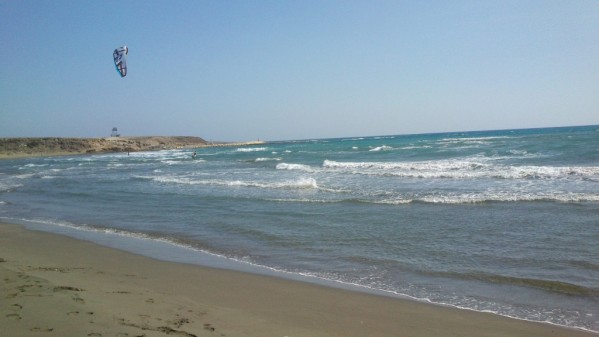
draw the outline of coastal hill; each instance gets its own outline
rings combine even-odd
[[[102,153],[119,152],[127,152],[148,151],[168,149],[193,148],[212,146],[220,146],[249,145],[258,143],[260,142],[238,143],[210,143],[199,137],[175,136],[150,136],[146,137],[119,137],[97,138],[0,138],[0,158],[10,158],[44,156]]]

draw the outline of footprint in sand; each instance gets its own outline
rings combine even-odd
[[[54,287],[54,292],[61,291],[83,291],[85,290],[80,288],[69,286],[58,286]]]
[[[23,318],[18,314],[7,314],[5,317],[12,320],[20,320]]]
[[[72,300],[73,299],[76,302],[82,304],[86,303],[85,302],[83,298],[82,300],[82,298],[77,296],[73,296]]]
[[[90,333],[86,336],[91,337],[102,337],[102,334],[98,333]]]
[[[184,324],[187,324],[191,322],[189,319],[185,318],[180,318],[174,321],[168,323],[173,325],[177,327],[177,328],[181,328]]]

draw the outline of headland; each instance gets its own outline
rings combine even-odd
[[[62,138],[58,137],[30,138],[0,138],[0,159],[5,159],[27,157],[35,157],[69,155],[124,152],[152,151],[188,148],[195,148],[215,146],[235,146],[259,144],[264,143],[259,141],[249,142],[209,142],[199,137],[185,136],[138,136],[136,137],[117,137],[95,138]]]

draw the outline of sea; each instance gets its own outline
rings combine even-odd
[[[572,127],[361,137],[270,142],[257,145],[0,160],[0,221],[75,237],[161,259],[264,274],[442,305],[599,332],[599,126]]]

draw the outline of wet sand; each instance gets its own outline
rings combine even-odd
[[[322,336],[358,337],[371,336],[527,336],[599,336],[593,333],[507,318],[495,315],[385,297],[264,276],[156,260],[87,242],[49,233],[28,230],[16,225],[0,224],[0,327],[6,336],[243,336],[317,337]]]

